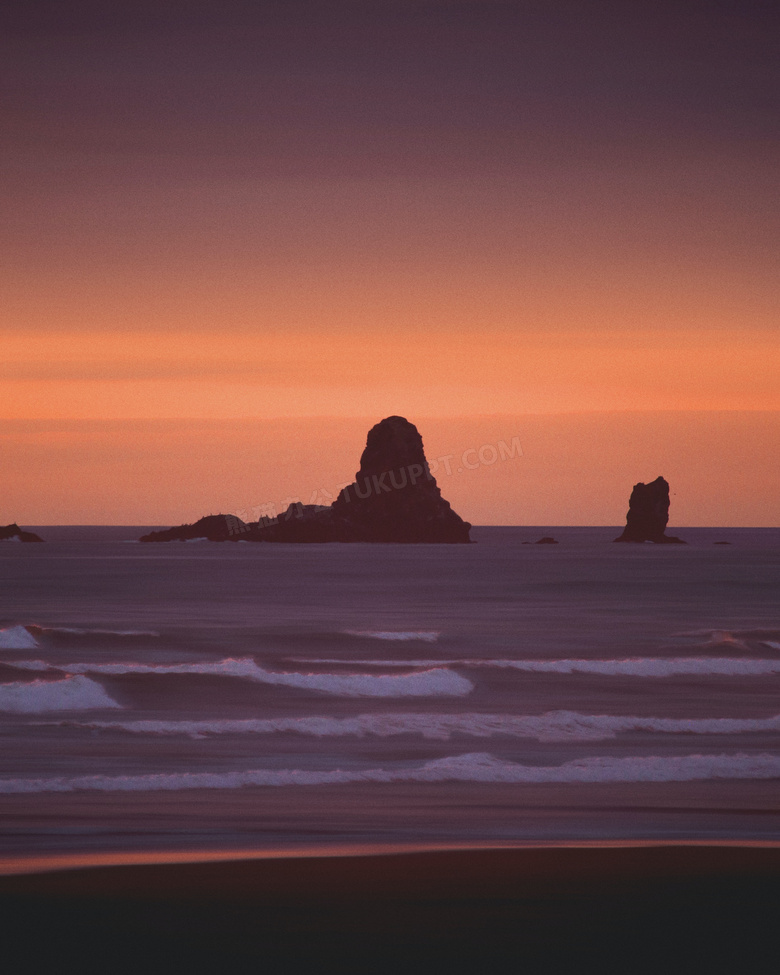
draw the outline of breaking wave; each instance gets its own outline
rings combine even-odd
[[[576,760],[557,766],[528,766],[501,760],[488,753],[471,753],[430,761],[421,766],[354,770],[316,770],[282,769],[238,770],[226,772],[192,772],[118,776],[99,775],[43,778],[20,778],[0,780],[0,794],[87,791],[111,792],[150,791],[176,791],[196,789],[233,789],[256,786],[330,785],[352,783],[437,782],[474,782],[504,784],[549,783],[611,783],[676,782],[713,779],[774,779],[780,777],[780,756],[768,754],[740,754],[628,757],[599,756]]]
[[[66,710],[86,710],[112,708],[120,708],[119,704],[109,696],[101,685],[82,675],[77,675],[54,681],[38,681],[0,684],[0,711],[19,713],[37,713]]]
[[[780,660],[735,658],[678,657],[674,658],[633,658],[609,660],[580,660],[576,659],[519,661],[491,661],[487,665],[512,668],[524,671],[536,672],[597,674],[605,676],[660,677],[695,675],[710,676],[761,676],[780,673]],[[480,664],[474,660],[475,667]]]
[[[558,659],[538,660],[485,659],[437,660],[428,659],[406,660],[353,660],[348,662],[362,666],[395,667],[444,667],[513,669],[527,672],[569,674],[593,674],[603,676],[621,676],[645,678],[660,678],[674,676],[740,676],[747,677],[780,674],[780,659],[706,657],[650,657],[615,659]],[[300,662],[329,664],[348,663],[344,660],[330,659],[295,658]]]
[[[177,674],[207,675],[236,678],[264,684],[279,685],[352,697],[445,696],[463,696],[473,689],[472,682],[443,666],[401,675],[381,675],[352,673],[334,674],[270,671],[259,667],[251,657],[210,662],[169,664],[113,663],[75,663],[58,665],[56,669],[72,674],[100,673],[110,675],[137,674],[152,674],[156,675]],[[23,661],[14,663],[18,668],[35,670],[49,669],[49,665],[42,661]]]
[[[27,629],[32,633],[48,633],[89,636],[90,635],[132,637],[160,637],[159,632],[148,630],[135,630],[131,629],[123,630],[119,630],[96,628],[66,627],[30,625]]]
[[[400,713],[366,714],[345,718],[317,716],[252,719],[92,721],[86,722],[67,721],[60,723],[94,729],[115,730],[148,735],[178,735],[196,738],[225,734],[269,734],[290,732],[320,738],[328,737],[365,736],[389,737],[408,734],[419,735],[426,739],[447,740],[457,734],[483,738],[501,736],[536,739],[540,742],[605,740],[630,732],[713,735],[771,732],[780,732],[780,715],[763,718],[669,718],[628,716],[592,715],[562,710],[527,716],[476,713],[448,714]]]
[[[30,649],[38,647],[38,643],[26,627],[18,625],[0,629],[0,649]]]

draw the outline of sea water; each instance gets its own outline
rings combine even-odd
[[[780,529],[675,529],[688,545],[614,545],[617,528],[475,528],[472,545],[286,545],[208,542],[137,544],[146,528],[40,527],[46,545],[0,545],[0,860],[58,854],[194,850],[268,851],[352,846],[632,840],[779,840],[780,830]],[[542,535],[555,535],[558,545],[534,545]]]

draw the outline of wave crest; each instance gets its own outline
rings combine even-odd
[[[73,674],[99,673],[111,675],[136,674],[152,674],[156,675],[179,674],[207,675],[238,678],[264,684],[285,686],[317,691],[349,697],[448,696],[463,696],[473,689],[472,682],[443,666],[405,674],[376,675],[355,673],[335,674],[270,671],[261,667],[251,658],[229,658],[221,661],[173,664],[109,663],[75,663],[58,665],[57,669]],[[27,669],[41,669],[41,660],[14,664]]]
[[[780,659],[709,657],[642,657],[617,659],[558,658],[548,659],[463,659],[367,660],[347,661],[335,659],[296,658],[299,662],[339,664],[349,663],[370,667],[458,667],[466,669],[488,668],[509,669],[538,673],[577,674],[592,674],[602,676],[657,678],[676,676],[739,676],[748,677],[780,674]]]
[[[38,644],[34,637],[25,626],[18,625],[13,626],[0,629],[0,649],[12,649],[16,650],[37,648]]]
[[[440,635],[440,631],[383,631],[361,630],[346,630],[342,631],[347,635],[389,641],[399,641],[404,642],[409,641],[436,642]]]
[[[421,766],[390,769],[342,770],[259,769],[224,772],[189,772],[123,776],[102,775],[29,779],[0,779],[0,794],[85,791],[118,792],[178,791],[197,789],[231,789],[262,786],[327,785],[353,783],[436,782],[450,781],[513,784],[680,782],[713,779],[774,779],[780,777],[780,756],[768,754],[744,754],[626,757],[597,756],[568,762],[559,766],[530,766],[504,761],[488,753],[469,753],[428,762]]]
[[[159,637],[160,633],[156,631],[127,629],[120,630],[97,628],[55,626],[41,626],[33,624],[26,628],[32,633],[46,633],[89,636],[93,635],[102,636],[141,637]]]
[[[535,715],[519,715],[477,713],[447,714],[405,713],[366,714],[345,718],[314,716],[255,719],[157,720],[60,722],[94,729],[152,735],[178,735],[199,738],[212,735],[293,733],[316,737],[346,737],[418,735],[426,739],[449,740],[456,734],[483,738],[501,736],[536,739],[541,742],[610,740],[620,734],[636,732],[646,733],[715,735],[769,732],[780,732],[780,714],[764,718],[668,718],[610,715],[591,715],[562,710]]]
[[[78,711],[121,707],[118,703],[108,695],[102,686],[85,676],[77,675],[54,681],[46,681],[18,682],[0,685],[0,711],[19,713],[40,713],[50,711],[74,710]]]

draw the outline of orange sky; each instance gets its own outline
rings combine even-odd
[[[609,331],[456,330],[419,332],[399,328],[386,333],[368,329],[292,333],[279,329],[241,331],[226,329],[196,332],[0,332],[4,356],[0,394],[0,415],[10,419],[220,418],[225,419],[322,416],[341,417],[403,413],[418,418],[469,415],[625,410],[779,410],[780,392],[776,370],[780,349],[780,331],[638,331],[626,328]]]
[[[415,419],[422,433],[427,454],[443,493],[458,513],[476,524],[622,524],[632,483],[664,474],[672,486],[670,525],[778,525],[780,489],[780,412],[657,412],[644,411]],[[307,503],[329,503],[342,485],[353,479],[368,429],[377,416],[358,418],[250,420],[17,420],[3,422],[0,444],[4,460],[0,482],[6,520],[27,524],[177,524],[219,511],[230,511],[250,520],[282,510],[295,498]]]
[[[777,524],[780,309],[776,256],[778,144],[771,101],[776,61],[760,11],[749,4],[734,11],[693,3],[581,10],[564,0],[539,5],[415,0],[322,6],[298,0],[276,6],[194,2],[185,17],[141,0],[129,10],[41,2],[13,13],[0,43],[9,81],[4,124],[0,286],[0,521],[168,524],[214,510],[261,504],[352,478],[369,426],[389,413],[407,416],[436,455],[519,435],[524,458],[447,479],[444,493],[472,523],[619,523],[631,483],[663,474],[681,486],[673,509],[689,524]],[[572,498],[571,478],[589,486]]]
[[[664,474],[673,487],[673,524],[776,525],[780,514],[780,387],[776,378],[780,332],[766,329],[570,328],[413,329],[337,328],[311,330],[208,328],[202,318],[200,330],[3,330],[0,395],[3,520],[31,524],[68,523],[169,524],[192,520],[220,509],[256,518],[265,504],[279,511],[290,498],[324,502],[354,475],[369,426],[385,415],[400,413],[419,425],[431,460],[519,437],[523,456],[450,475],[437,471],[444,494],[464,517],[476,524],[619,524],[632,483]]]

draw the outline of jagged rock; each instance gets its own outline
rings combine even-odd
[[[328,506],[308,505],[297,502],[289,505],[288,509],[275,519],[264,519],[262,523],[249,525],[247,534],[243,536],[247,541],[258,541],[300,543],[318,543],[348,540],[339,536],[332,514],[332,508]]]
[[[292,504],[274,525],[257,526],[245,538],[278,542],[383,542],[406,543],[468,543],[470,524],[461,519],[442,496],[426,460],[421,436],[414,425],[401,416],[391,416],[376,424],[369,432],[355,481],[343,489],[330,507]]]
[[[142,542],[184,541],[203,538],[212,541],[238,540],[250,528],[240,519],[231,515],[220,514],[207,516],[195,523],[180,526],[165,530],[154,531],[138,539]]]
[[[41,543],[45,540],[35,533],[22,530],[15,522],[6,526],[0,528],[0,540],[18,541],[28,543]]]
[[[675,543],[684,544],[682,539],[664,534],[668,522],[669,500],[669,483],[660,475],[656,480],[647,484],[641,483],[635,484],[630,497],[625,530],[614,542],[634,542]]]
[[[401,416],[391,416],[381,421],[369,431],[366,444],[354,482],[342,490],[332,506],[332,516],[344,540],[411,543],[426,542],[465,543],[469,541],[469,524],[463,521],[443,498],[426,460],[421,436],[414,425]]]
[[[197,524],[150,533],[141,541],[165,541],[204,537],[220,540],[303,543],[328,542],[467,543],[471,525],[461,519],[442,496],[425,458],[422,439],[415,426],[401,416],[390,416],[370,429],[355,481],[343,489],[331,506],[293,504],[277,519],[267,519],[248,525],[233,516],[220,515],[202,519]]]

